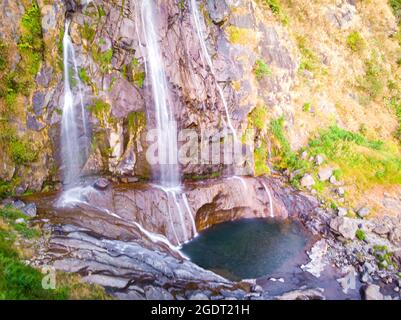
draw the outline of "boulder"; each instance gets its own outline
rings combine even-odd
[[[322,155],[317,155],[315,158],[315,164],[318,166],[322,165],[324,163],[324,159]]]
[[[343,217],[347,215],[348,211],[347,209],[342,207],[338,207],[337,211],[337,215],[340,217]]]
[[[100,178],[96,180],[93,186],[97,189],[100,190],[104,190],[108,188],[106,187],[108,187],[110,183],[109,180],[108,180],[104,178]]]
[[[218,24],[222,22],[226,19],[230,12],[229,8],[225,0],[208,0],[207,3],[209,14],[211,18],[214,23]]]
[[[307,174],[301,179],[301,185],[302,187],[311,188],[315,183],[314,179],[311,175]]]
[[[320,181],[326,181],[330,179],[333,173],[333,169],[331,168],[324,168],[319,170],[318,175]]]
[[[192,294],[189,298],[189,300],[209,300],[209,298],[206,294],[199,292],[197,293]]]
[[[355,267],[351,267],[350,266],[349,271],[343,278],[337,279],[337,283],[338,281],[342,288],[342,291],[346,294],[348,294],[349,290],[355,290],[356,288],[356,272],[354,268]]]
[[[364,218],[369,215],[370,211],[371,210],[367,207],[364,207],[360,208],[357,212],[358,216],[362,218]]]
[[[275,298],[278,300],[325,300],[325,296],[323,294],[323,289],[319,288],[315,288],[317,289],[303,289],[291,291],[283,294],[284,295],[278,296]]]
[[[365,300],[383,300],[384,298],[383,294],[380,291],[380,286],[372,284],[368,284],[363,290],[363,296]]]
[[[330,227],[335,231],[345,238],[351,240],[355,239],[355,234],[358,229],[358,222],[355,220],[350,218],[344,217],[335,217],[337,218],[333,218],[330,222]]]
[[[27,216],[30,217],[35,217],[37,213],[37,208],[35,204],[34,203],[30,203],[20,210]]]

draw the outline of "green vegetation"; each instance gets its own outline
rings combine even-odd
[[[35,77],[39,70],[43,55],[43,45],[40,10],[35,0],[27,8],[20,22],[21,28],[21,33],[17,45],[17,49],[21,58],[18,63],[13,69],[9,60],[12,54],[11,49],[2,42],[0,42],[0,72],[2,72],[0,80],[0,146],[14,164],[23,165],[36,160],[37,154],[34,143],[26,136],[19,136],[16,130],[12,125],[11,118],[20,116],[18,113],[24,106],[21,101],[20,95],[30,96],[31,90],[34,86]],[[12,191],[13,183],[2,183],[1,190],[2,195],[8,194]]]
[[[42,282],[44,275],[39,271],[23,263],[23,259],[26,258],[25,250],[30,248],[22,248],[21,243],[40,237],[40,231],[35,228],[29,227],[27,217],[17,210],[10,207],[0,208],[0,300],[6,299],[17,300],[34,300],[38,299],[45,300],[78,299],[106,299],[108,298],[103,289],[99,287],[80,283],[78,277],[65,274],[57,274],[56,281],[56,289],[52,290],[47,290],[42,287]],[[25,221],[17,224],[15,219],[22,219]]]
[[[83,83],[87,85],[90,85],[91,81],[90,77],[89,77],[85,68],[80,68],[78,71],[78,75],[80,79],[82,82]]]
[[[375,245],[373,248],[374,252],[373,254],[375,257],[377,262],[380,269],[386,269],[391,265],[395,266],[392,260],[393,253],[388,250],[387,246]]]
[[[92,44],[96,35],[96,29],[86,22],[82,25],[84,26],[79,26],[79,31],[83,39],[87,41],[89,46],[91,44]]]
[[[92,50],[92,55],[94,60],[99,66],[102,72],[104,73],[108,72],[111,68],[111,63],[113,55],[113,49],[111,48],[103,52],[101,52],[100,47],[96,46],[98,45],[93,45]]]
[[[268,118],[268,112],[266,106],[262,105],[257,105],[248,116],[248,121],[250,126],[259,130],[262,131],[266,126]]]
[[[140,111],[136,111],[138,112],[132,112],[128,115],[127,119],[128,125],[128,129],[134,136],[136,138],[146,126],[146,122],[147,122],[145,113]]]
[[[275,145],[274,151],[275,155],[279,160],[275,164],[279,169],[292,168],[300,169],[299,168],[303,167],[303,161],[299,160],[299,159],[296,153],[292,151],[291,147],[284,133],[284,118],[280,118],[271,121],[270,127],[272,134],[274,138],[274,147]]]
[[[363,241],[366,239],[366,235],[364,231],[361,229],[359,229],[357,230],[355,235],[358,240]]]
[[[317,173],[317,169],[312,162],[302,159],[300,155],[305,150],[310,158],[321,154],[326,159],[327,163],[336,168],[334,174],[338,180],[342,180],[349,184],[356,185],[360,191],[376,185],[392,185],[401,183],[401,159],[398,147],[393,144],[375,140],[371,140],[360,134],[345,130],[334,125],[326,129],[320,131],[314,139],[311,139],[307,147],[297,152],[292,151],[290,146],[285,136],[283,128],[283,118],[271,121],[271,131],[274,139],[272,141],[272,149],[275,169],[280,170],[288,169],[292,172],[298,172],[292,183],[299,188],[299,180],[305,173],[309,173],[316,177]],[[318,181],[314,187],[318,191],[322,191],[326,184]]]
[[[26,11],[22,18],[21,25],[22,32],[18,43],[18,47],[20,52],[23,66],[26,71],[29,75],[33,77],[38,73],[43,56],[43,42],[41,22],[41,15],[39,7],[37,4],[36,0],[32,2],[31,7],[26,9]]]
[[[268,6],[272,12],[280,21],[282,23],[285,25],[287,25],[289,21],[288,18],[288,17],[284,12],[281,5],[279,0],[260,0],[261,3]]]
[[[296,38],[297,44],[301,54],[301,63],[300,61],[299,71],[308,71],[314,73],[321,71],[321,64],[318,58],[314,52],[314,51],[309,48],[309,45],[307,40],[305,36],[297,35]]]
[[[11,159],[15,164],[22,165],[35,161],[37,158],[37,152],[34,148],[34,146],[30,140],[26,137],[19,137],[17,134],[15,129],[11,127],[9,123],[1,120],[0,125],[0,143],[3,147]]]
[[[355,52],[359,52],[363,50],[365,46],[365,42],[363,38],[359,32],[358,31],[354,31],[350,33],[347,38],[347,44],[350,49]]]
[[[8,52],[6,42],[5,44],[1,38],[0,40],[0,72],[5,70],[7,66],[7,64],[8,56],[7,58]]]
[[[270,169],[267,165],[269,159],[268,158],[268,151],[266,145],[267,144],[263,141],[261,146],[257,148],[255,148],[254,155],[254,164],[255,176],[259,176],[264,175],[270,173]]]
[[[264,77],[269,76],[272,74],[271,70],[269,67],[263,60],[259,59],[257,60],[256,60],[253,71],[257,79],[258,80],[262,80]]]
[[[392,97],[390,100],[389,104],[390,106],[395,112],[398,122],[399,125],[395,133],[395,137],[401,144],[401,99],[397,97]]]
[[[401,0],[389,0],[389,3],[397,20],[400,25],[401,23]]]
[[[302,108],[303,111],[306,112],[310,112],[311,110],[312,104],[309,102],[308,102],[304,104]]]
[[[88,106],[88,110],[99,120],[101,126],[104,127],[106,126],[107,122],[110,122],[110,110],[111,108],[109,104],[100,99],[95,99],[92,105]]]
[[[229,41],[233,44],[239,44],[239,45],[255,47],[256,46],[258,41],[257,34],[250,29],[246,28],[241,28],[234,26],[230,26],[225,30],[227,30]]]
[[[385,71],[381,65],[377,56],[377,54],[373,53],[371,58],[365,62],[365,75],[358,79],[358,85],[361,90],[366,93],[366,94],[370,100],[374,100],[381,96],[384,90],[386,82],[385,79],[386,76]]]

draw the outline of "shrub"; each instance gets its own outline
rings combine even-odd
[[[86,69],[84,68],[79,68],[78,73],[78,75],[80,79],[83,83],[88,85],[89,83],[90,85],[91,80],[87,73]]]
[[[355,236],[357,236],[355,237],[361,241],[364,241],[366,239],[366,235],[364,231],[362,229],[358,229],[356,232]]]
[[[358,52],[362,50],[365,46],[365,42],[363,38],[359,32],[358,31],[354,31],[350,33],[347,38],[347,44],[350,49],[355,52]]]
[[[0,71],[4,71],[6,69],[8,62],[8,53],[7,46],[0,38]]]
[[[229,41],[233,44],[239,44],[239,45],[255,47],[256,46],[258,41],[257,34],[250,29],[246,28],[241,28],[234,26],[229,26],[228,28],[227,26],[227,30]]]
[[[302,110],[305,112],[310,112],[311,108],[311,106],[312,106],[310,102],[308,102],[304,104]]]
[[[255,61],[254,70],[253,68],[255,75],[258,80],[262,80],[264,77],[269,76],[272,74],[271,70],[269,67],[263,60],[259,59]]]
[[[110,108],[111,108],[109,104],[100,99],[95,99],[92,105],[88,106],[88,110],[99,120],[100,124],[103,128],[106,124],[106,122],[109,122],[110,118]]]
[[[35,161],[37,157],[37,153],[32,149],[31,144],[30,142],[16,138],[15,138],[10,141],[9,146],[9,150],[11,158],[16,164],[18,164],[22,165],[31,162]]]
[[[22,32],[18,44],[19,52],[20,50],[22,61],[23,59],[24,68],[31,76],[35,76],[38,72],[43,56],[43,42],[41,22],[41,16],[40,9],[35,0],[32,3],[31,7],[27,8],[25,13],[22,18],[21,22]]]
[[[401,0],[389,0],[389,3],[397,20],[400,25],[401,22]]]
[[[309,45],[307,39],[303,36],[298,35],[297,37],[296,35],[297,44],[301,54],[301,60],[299,68],[300,72],[306,70],[310,72],[315,72],[319,71],[320,63],[319,59],[318,58],[314,52],[309,47]]]
[[[282,8],[279,0],[262,0],[262,4],[263,3],[268,6],[274,15],[285,25],[289,24],[288,23],[288,17],[284,12]]]
[[[263,130],[265,127],[267,122],[268,114],[266,107],[263,105],[257,105],[248,116],[248,118],[249,124],[259,130]]]
[[[362,78],[358,79],[360,89],[365,91],[369,98],[373,100],[377,99],[383,92],[385,87],[385,72],[380,64],[376,55],[373,55],[373,57],[365,62],[365,74]]]
[[[146,115],[144,112],[138,111],[136,112],[131,112],[128,116],[127,118],[128,126],[129,131],[134,134],[134,137],[137,137],[140,132],[145,128],[146,124]]]

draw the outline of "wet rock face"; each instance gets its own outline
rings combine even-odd
[[[196,230],[200,231],[218,223],[246,218],[254,218],[273,217],[281,219],[303,215],[307,215],[315,209],[317,205],[316,201],[296,192],[292,189],[284,186],[280,180],[271,178],[266,179],[247,178],[233,178],[187,183],[181,191],[174,191],[150,185],[139,183],[114,185],[103,179],[98,179],[94,185],[96,189],[89,190],[82,199],[86,204],[82,213],[83,217],[90,216],[93,210],[100,210],[105,213],[104,218],[108,214],[122,220],[127,224],[140,225],[149,232],[165,236],[172,244],[177,245],[189,240],[195,235]],[[56,211],[60,210],[49,205],[49,200],[37,205],[44,211]],[[109,234],[118,234],[119,226],[110,227],[108,222],[106,227],[110,229]],[[100,223],[93,221],[89,224],[95,226],[97,231],[107,228]],[[85,226],[86,218],[73,219],[74,223],[79,223],[78,226]],[[65,213],[70,220],[70,213],[68,209]]]
[[[142,135],[140,139],[130,134],[129,117],[138,112],[146,114],[147,130],[154,127],[154,116],[151,82],[145,71],[146,58],[144,54],[139,2],[133,1],[96,0],[92,1],[65,0],[50,4],[39,2],[46,55],[39,71],[35,78],[36,84],[19,125],[22,132],[26,129],[35,134],[35,139],[44,146],[40,152],[46,155],[52,170],[46,170],[44,163],[37,163],[36,168],[40,167],[41,181],[58,179],[57,175],[49,175],[61,169],[59,138],[60,110],[63,103],[63,81],[61,71],[57,63],[61,57],[56,43],[60,43],[66,16],[71,19],[70,34],[73,42],[78,68],[84,78],[82,82],[83,101],[86,108],[93,111],[93,105],[100,100],[110,105],[110,110],[101,115],[90,112],[89,116],[93,135],[82,138],[96,146],[85,167],[84,174],[99,174],[107,171],[115,175],[145,177],[151,176],[145,157],[147,146]],[[208,0],[197,4],[203,6],[200,14],[203,38],[213,65],[214,75],[204,55],[192,15],[189,0],[181,6],[174,0],[157,0],[155,27],[159,36],[159,43],[164,61],[171,102],[175,109],[175,115],[180,129],[209,130],[212,135],[224,129],[227,117],[221,93],[226,101],[229,116],[236,130],[247,124],[247,117],[260,98],[269,106],[278,109],[287,104],[297,62],[291,53],[293,45],[288,39],[285,29],[272,22],[268,23],[258,18],[260,8],[251,6],[249,0],[239,1],[220,1]],[[0,34],[9,35],[17,43],[20,18],[24,11],[22,6],[9,1],[2,4],[3,13],[0,25]],[[183,174],[203,174],[225,170],[225,166],[211,164],[205,165],[194,164],[182,165]],[[255,45],[249,46],[230,41],[230,27],[243,29],[248,33],[256,36]],[[274,71],[272,76],[256,82],[253,70],[257,58],[264,60]],[[20,180],[29,184],[31,178],[27,175]],[[30,188],[37,187],[42,188],[40,183],[32,182]],[[73,93],[77,94],[78,87],[74,86]],[[204,19],[206,13],[211,19]],[[16,55],[14,65],[19,59]]]

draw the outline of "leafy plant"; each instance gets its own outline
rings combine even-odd
[[[255,61],[254,70],[253,68],[255,75],[258,80],[262,80],[264,77],[269,76],[272,74],[271,70],[269,67],[263,60],[259,59]]]
[[[366,239],[366,235],[364,231],[361,229],[359,229],[357,230],[355,235],[358,240],[363,241]]]
[[[347,44],[350,49],[355,52],[358,52],[364,49],[365,45],[365,42],[363,38],[359,32],[358,31],[354,31],[350,33],[347,38]]]
[[[248,120],[250,125],[261,131],[266,127],[267,120],[268,116],[268,114],[266,106],[262,105],[257,105],[248,116]]]

